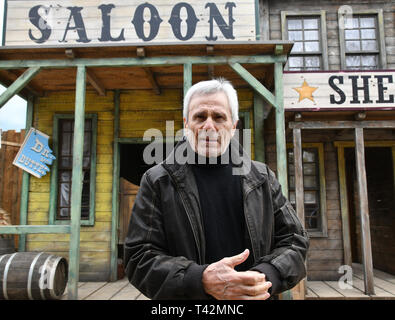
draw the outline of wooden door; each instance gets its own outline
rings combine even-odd
[[[140,187],[136,185],[123,178],[120,178],[120,200],[119,231],[118,244],[123,244],[127,233],[130,219],[133,205],[139,188]]]

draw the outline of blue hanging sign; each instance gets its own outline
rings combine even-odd
[[[38,178],[40,178],[50,171],[49,167],[46,165],[51,165],[54,159],[56,159],[48,145],[49,136],[39,131],[34,128],[31,128],[28,133],[20,149],[13,162],[13,164],[28,172]]]

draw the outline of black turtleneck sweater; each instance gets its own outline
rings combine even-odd
[[[233,165],[231,163],[225,164],[220,163],[220,156],[216,160],[217,164],[209,164],[211,163],[200,164],[202,159],[207,160],[200,156],[195,158],[201,161],[190,166],[194,174],[198,189],[206,243],[206,263],[210,264],[220,260],[225,257],[229,257],[239,254],[251,246],[246,239],[246,230],[243,204],[242,185],[241,176],[232,174]],[[235,269],[239,271],[246,270],[251,266],[252,255],[250,251],[250,257],[246,262]]]

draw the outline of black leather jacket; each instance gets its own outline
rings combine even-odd
[[[135,200],[124,250],[124,264],[129,281],[146,296],[153,299],[211,299],[204,291],[201,279],[203,271],[207,266],[204,260],[205,254],[205,242],[200,211],[198,191],[192,170],[188,164],[173,163],[170,161],[176,149],[188,143],[184,138],[165,161],[148,170],[142,178],[140,188]],[[272,281],[272,295],[294,287],[306,275],[305,260],[309,243],[308,238],[293,208],[283,195],[273,172],[264,164],[243,157],[243,163],[249,162],[250,170],[242,176],[244,211],[248,236],[251,242],[251,253],[254,259],[254,266],[250,269],[270,274],[277,274],[278,281]]]

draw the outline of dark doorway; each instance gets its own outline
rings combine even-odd
[[[127,144],[120,144],[120,170],[119,193],[119,223],[118,246],[118,258],[123,260],[123,244],[126,236],[134,202],[139,189],[142,177],[147,170],[157,164],[147,164],[144,160],[143,154],[145,149],[149,143],[129,143]],[[163,157],[171,151],[174,145],[166,150],[166,144],[161,142],[163,149]]]
[[[366,175],[367,179],[368,197],[370,228],[372,247],[373,264],[374,268],[390,273],[395,274],[395,211],[394,166],[392,156],[392,149],[389,147],[365,147],[365,153]],[[345,150],[347,189],[350,219],[350,231],[353,262],[362,263],[361,238],[359,212],[359,206],[354,148],[346,148]]]

